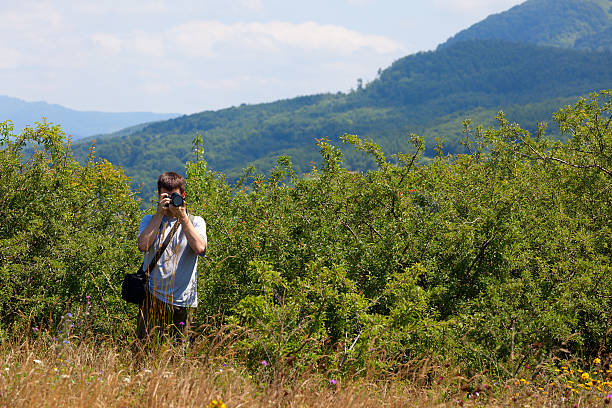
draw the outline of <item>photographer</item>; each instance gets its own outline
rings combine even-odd
[[[158,179],[158,205],[155,215],[145,215],[139,225],[138,247],[144,254],[143,267],[147,267],[169,234],[173,234],[166,249],[162,253],[155,267],[149,271],[148,294],[139,308],[137,323],[137,337],[146,341],[156,327],[178,339],[184,336],[190,322],[189,309],[197,307],[197,266],[198,256],[204,256],[207,244],[206,225],[201,217],[189,215],[184,201],[185,189],[185,180],[179,173],[167,172],[160,175]]]

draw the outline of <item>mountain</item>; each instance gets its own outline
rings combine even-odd
[[[470,40],[495,39],[524,43],[596,50],[612,50],[612,0],[529,0],[502,13],[492,15],[453,36],[438,47],[443,48],[459,42]]]
[[[170,114],[159,113],[137,112],[116,113],[89,111],[77,111],[59,105],[42,102],[27,102],[16,98],[0,95],[0,121],[11,120],[15,127],[15,131],[19,132],[27,125],[31,125],[35,122],[41,121],[43,117],[49,122],[60,124],[65,132],[72,135],[74,140],[92,135],[113,132],[131,126],[148,122],[163,120],[178,116],[174,113]]]
[[[310,171],[311,161],[320,162],[314,138],[328,137],[339,145],[338,137],[346,132],[377,141],[388,154],[408,151],[409,133],[415,133],[425,137],[427,145],[426,154],[431,155],[437,139],[442,141],[446,152],[463,152],[460,142],[463,119],[470,118],[477,124],[491,126],[498,111],[503,110],[510,119],[531,130],[536,130],[538,122],[550,122],[554,111],[593,91],[612,88],[612,53],[605,45],[611,42],[609,0],[530,0],[503,13],[491,16],[452,38],[434,51],[417,53],[397,60],[373,81],[352,92],[303,96],[264,104],[246,105],[188,115],[97,138],[96,151],[99,156],[123,167],[135,186],[145,182],[144,196],[154,191],[156,175],[167,170],[184,171],[185,162],[193,158],[192,141],[197,134],[202,136],[205,155],[211,169],[224,172],[230,179],[237,179],[247,165],[252,164],[261,172],[269,170],[281,154],[291,156],[297,173]],[[343,146],[345,167],[352,169],[368,169],[374,164],[361,154]],[[73,146],[76,157],[85,160],[92,141],[85,140]],[[505,39],[489,39],[484,33],[505,33]],[[558,129],[551,126],[548,134],[559,135]],[[466,36],[481,33],[472,40]]]
[[[603,50],[612,50],[612,27],[608,28],[594,34],[582,37],[576,40],[574,47],[580,49],[590,49],[602,51]]]
[[[130,134],[97,138],[96,153],[123,168],[137,185],[144,181],[147,189],[152,189],[155,176],[164,170],[183,171],[185,162],[192,158],[191,148],[194,135],[203,135],[205,154],[211,169],[225,172],[231,179],[239,177],[242,169],[251,163],[263,172],[269,169],[279,155],[290,155],[298,172],[308,172],[310,161],[320,161],[314,139],[328,136],[334,141],[345,132],[376,140],[389,154],[408,150],[408,134],[412,132],[425,136],[428,144],[427,153],[431,155],[435,137],[441,137],[448,152],[460,151],[461,121],[466,118],[478,118],[480,123],[491,125],[498,110],[504,110],[510,118],[528,128],[535,129],[538,121],[550,121],[552,113],[579,96],[612,86],[612,52],[599,52],[513,43],[495,40],[461,42],[436,51],[416,53],[396,61],[374,81],[351,93],[326,94],[306,96],[264,104],[248,105],[198,113],[148,125]],[[347,149],[344,163],[350,168],[363,169],[371,165],[363,156]],[[90,144],[85,141],[73,146],[78,157],[86,157]]]

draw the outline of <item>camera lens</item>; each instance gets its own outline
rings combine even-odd
[[[172,205],[176,207],[179,207],[183,205],[184,204],[184,200],[182,196],[179,194],[175,192],[173,192],[170,197]]]

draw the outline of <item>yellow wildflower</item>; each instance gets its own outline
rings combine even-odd
[[[601,364],[601,362],[600,358],[596,358],[593,360],[593,364]]]
[[[582,379],[587,380],[590,378],[589,374],[587,373],[583,373],[581,376]]]
[[[221,401],[213,400],[205,407],[208,408],[226,408],[226,405]]]

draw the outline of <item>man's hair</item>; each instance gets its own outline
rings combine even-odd
[[[158,193],[160,192],[162,188],[170,191],[174,190],[178,188],[181,194],[185,192],[185,180],[183,176],[174,172],[165,172],[159,176],[157,183]]]

